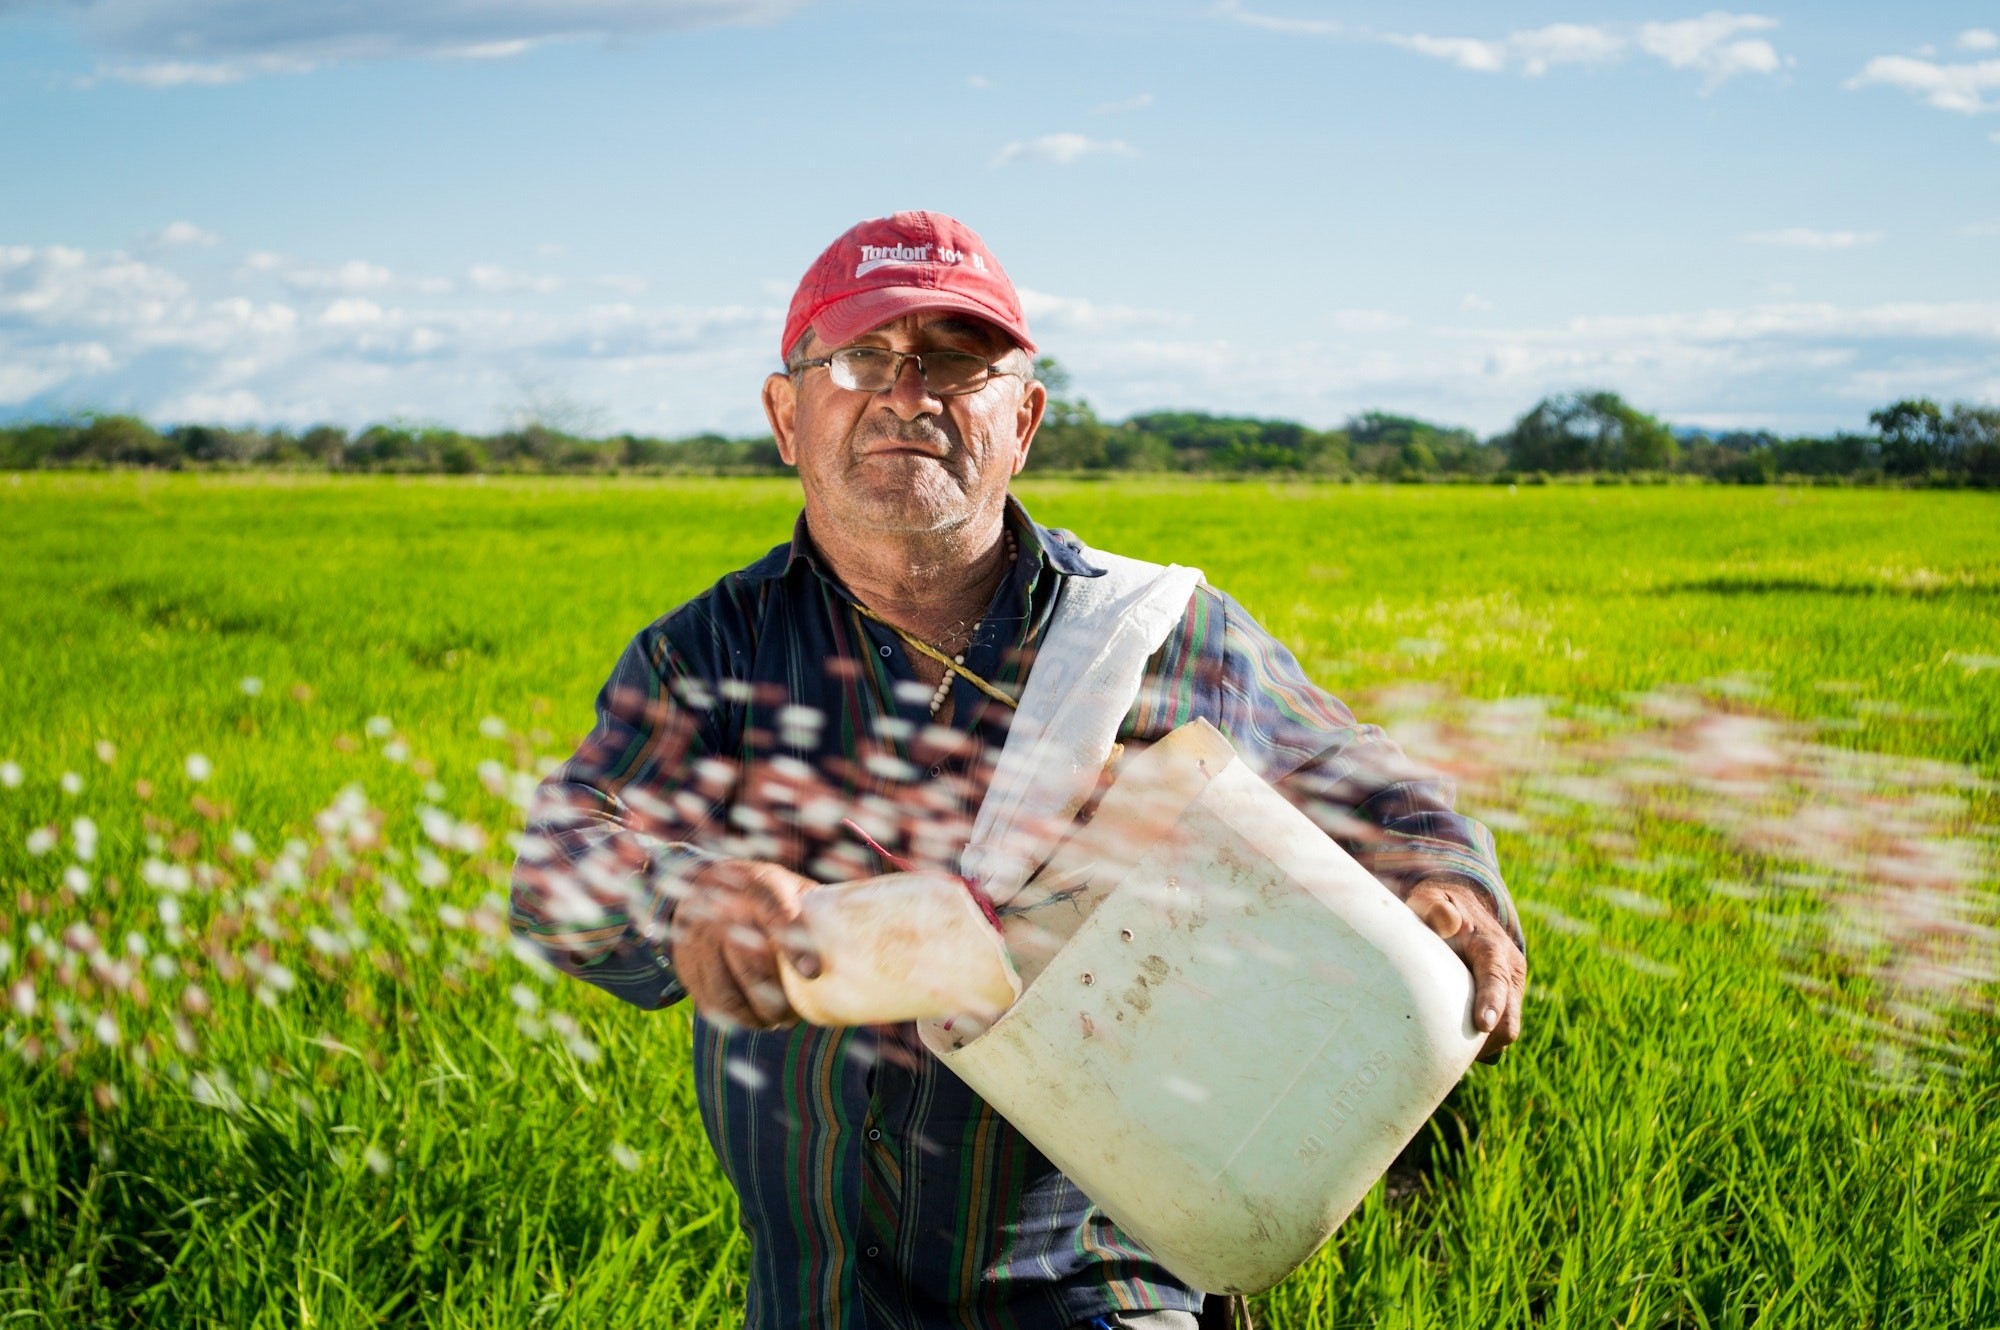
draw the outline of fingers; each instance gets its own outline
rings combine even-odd
[[[801,974],[809,978],[817,974],[821,965],[799,911],[799,897],[815,884],[775,864],[729,859],[712,864],[694,878],[674,917],[673,957],[676,971],[699,1011],[711,1020],[759,1029],[777,1028],[799,1020],[784,993],[776,958],[781,948]]]
[[[1441,938],[1450,940],[1460,932],[1465,922],[1465,917],[1453,900],[1449,890],[1440,886],[1428,885],[1415,888],[1406,899],[1408,906]]]
[[[756,929],[738,925],[730,929],[722,950],[724,963],[743,1003],[747,1005],[753,1018],[750,1024],[762,1028],[774,1028],[796,1022],[798,1018],[791,1008],[778,974],[773,946],[768,938]]]
[[[1410,908],[1463,959],[1475,981],[1471,1017],[1474,1029],[1488,1035],[1478,1056],[1489,1061],[1521,1036],[1522,1004],[1526,981],[1526,957],[1502,927],[1484,895],[1456,881],[1440,881],[1417,885],[1405,899]]]
[[[1490,1059],[1519,1038],[1522,1024],[1521,1006],[1525,985],[1525,959],[1506,936],[1490,933],[1470,938],[1463,954],[1474,976],[1474,1027],[1489,1033],[1480,1055]]]

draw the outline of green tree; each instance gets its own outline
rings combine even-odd
[[[1512,430],[1499,441],[1506,451],[1509,466],[1515,470],[1557,472],[1661,470],[1672,466],[1680,452],[1672,433],[1661,421],[1630,406],[1617,394],[1599,389],[1548,396],[1517,420]]]
[[[91,417],[67,442],[69,460],[101,465],[132,465],[146,467],[172,467],[181,459],[178,450],[142,419],[127,415],[99,415]]]
[[[1870,414],[1869,421],[1878,430],[1883,468],[1888,475],[1908,477],[1925,475],[1935,470],[1948,470],[1954,443],[1951,428],[1938,404],[1927,398],[1901,400]]]
[[[1951,426],[1957,463],[1973,484],[1988,488],[2000,488],[2000,407],[1976,407],[1966,404],[1956,404],[1952,411]]]
[[[1099,419],[1087,400],[1068,398],[1072,378],[1053,357],[1043,356],[1035,361],[1035,377],[1044,385],[1050,398],[1029,455],[1028,467],[1038,470],[1099,470],[1111,466],[1109,446],[1113,430]]]

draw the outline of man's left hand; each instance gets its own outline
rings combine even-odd
[[[1456,879],[1437,878],[1421,882],[1404,898],[1409,907],[1462,958],[1474,977],[1473,1021],[1476,1029],[1489,1032],[1479,1058],[1489,1061],[1520,1036],[1522,1020],[1522,1002],[1527,976],[1526,956],[1502,926],[1486,894]]]

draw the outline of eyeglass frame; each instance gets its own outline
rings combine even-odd
[[[804,359],[787,365],[788,374],[796,375],[814,367],[826,367],[831,377],[831,366],[836,358],[849,352],[873,352],[897,357],[887,386],[872,391],[876,393],[892,391],[900,381],[903,367],[907,361],[914,360],[918,363],[920,383],[926,391],[940,398],[972,395],[984,389],[997,377],[1029,378],[1026,372],[1003,369],[998,361],[985,363],[986,377],[974,386],[949,392],[938,390],[929,383],[923,357],[933,355],[955,355],[980,359],[979,353],[943,347],[916,352],[899,352],[887,347],[851,346],[836,349],[825,356]],[[848,388],[836,383],[844,391],[871,391],[858,388]]]

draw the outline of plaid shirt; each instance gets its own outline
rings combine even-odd
[[[885,870],[840,822],[850,816],[886,848],[921,866],[954,870],[1012,713],[959,680],[950,728],[935,725],[901,640],[864,616],[815,553],[801,516],[793,539],[643,630],[627,648],[597,701],[597,725],[575,755],[540,786],[513,883],[512,926],[564,969],[646,1009],[684,997],[671,960],[671,916],[681,881],[715,857],[769,859],[820,881],[850,880]],[[697,1095],[707,1135],[739,1196],[752,1251],[746,1323],[754,1327],[1067,1327],[1119,1308],[1198,1309],[1203,1298],[1156,1263],[1011,1126],[925,1051],[911,1026],[761,1032],[722,1027],[694,1018]],[[1203,585],[1149,666],[1120,738],[1146,744],[1199,715],[1217,726],[1249,762],[1399,893],[1426,877],[1454,876],[1489,892],[1510,932],[1520,933],[1484,827],[1452,812],[1444,789],[1414,772],[1393,743],[1306,679],[1292,655],[1226,596]],[[1066,579],[1099,575],[1071,535],[1035,525],[1017,505],[1009,506],[1020,549],[964,657],[967,668],[1016,695]]]

